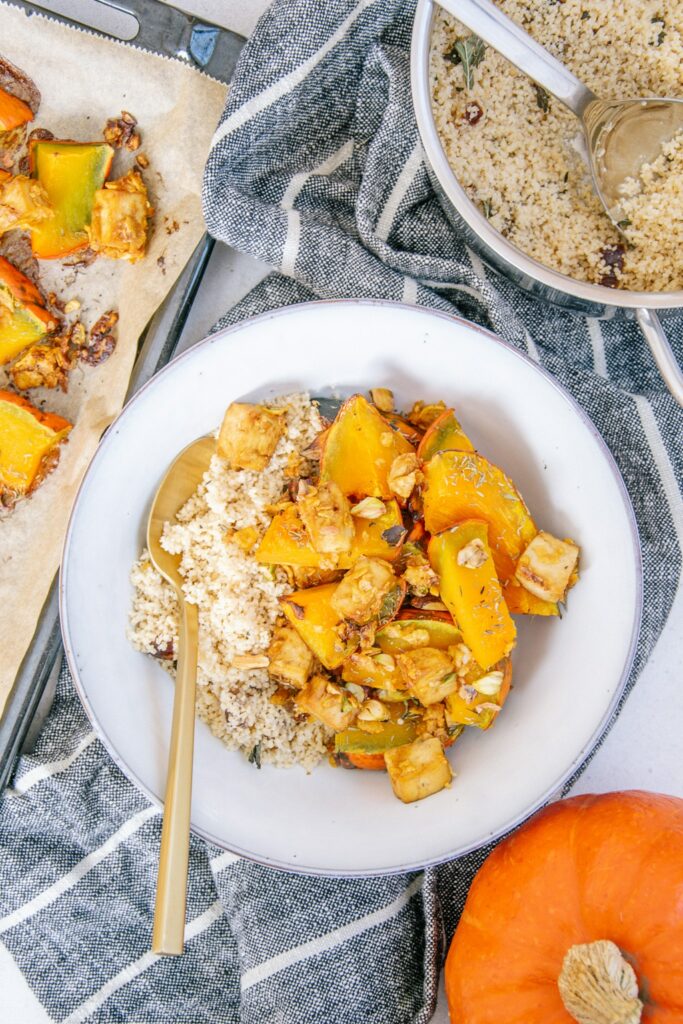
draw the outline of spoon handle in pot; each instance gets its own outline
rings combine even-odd
[[[439,0],[439,4],[463,24],[570,109],[577,117],[581,118],[588,104],[596,100],[596,96],[562,64],[511,19],[504,14],[491,0]]]
[[[635,311],[637,321],[654,358],[661,375],[668,389],[679,405],[683,407],[683,374],[663,329],[661,322],[654,311],[644,308],[640,308]]]
[[[180,594],[180,611],[179,652],[175,687],[167,782],[166,787],[152,944],[152,951],[157,954],[180,955],[183,951],[184,941],[188,868],[195,713],[195,701],[198,647],[198,607],[185,601]]]

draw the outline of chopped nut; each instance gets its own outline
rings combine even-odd
[[[480,677],[471,681],[471,685],[481,694],[488,696],[495,696],[500,690],[503,682],[504,674],[502,670],[491,671]]]
[[[64,306],[64,313],[68,315],[79,310],[81,307],[81,302],[77,299],[70,299]]]
[[[90,331],[90,338],[87,346],[81,350],[80,359],[92,366],[98,365],[105,361],[113,352],[116,346],[116,340],[111,331],[118,321],[119,317],[117,311],[111,310],[101,316]]]
[[[376,388],[370,389],[370,394],[372,402],[380,412],[386,413],[393,412],[394,408],[394,397],[393,392],[388,388]]]
[[[367,497],[351,507],[350,512],[352,516],[367,520],[376,520],[386,513],[386,506],[379,498],[373,497]]]
[[[472,663],[472,653],[469,647],[464,642],[448,647],[448,654],[452,657],[457,673],[463,676],[467,674],[468,668]]]
[[[242,670],[249,670],[269,667],[269,657],[264,654],[246,654],[244,655],[238,655],[234,656],[231,663],[231,667]]]
[[[488,553],[484,544],[479,538],[475,538],[459,550],[457,556],[457,564],[471,569],[477,569],[485,563],[488,557]]]
[[[140,136],[135,130],[138,120],[130,113],[122,111],[120,117],[108,119],[103,130],[104,141],[116,149],[124,147],[132,151],[137,150],[140,144]]]
[[[382,446],[387,447],[392,447],[394,440],[391,431],[386,431],[381,434],[379,439]]]
[[[458,690],[458,696],[469,706],[473,705],[477,700],[479,696],[478,692],[472,685],[462,684]]]
[[[358,701],[360,705],[366,700],[366,693],[363,687],[359,684],[351,682],[346,682],[346,688]]]
[[[380,701],[375,699],[370,699],[363,704],[358,714],[358,721],[387,721],[389,718],[389,712],[385,705]]]
[[[135,158],[137,165],[142,169],[147,169],[149,166],[149,160],[147,156],[143,153],[138,153]]]
[[[392,463],[387,478],[388,487],[399,497],[405,499],[409,498],[418,481],[418,459],[414,453],[410,452],[397,456]]]
[[[403,575],[412,593],[421,596],[426,596],[434,587],[438,587],[439,583],[439,578],[432,568],[427,559],[421,556],[410,556]]]

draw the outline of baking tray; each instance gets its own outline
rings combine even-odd
[[[100,35],[121,39],[121,35],[94,28],[101,20],[94,16],[100,7],[104,16],[112,12],[134,18],[139,26],[137,34],[124,40],[132,45],[188,63],[225,82],[229,83],[245,38],[223,28],[204,22],[158,0],[77,0],[45,0],[44,4],[12,0],[12,5]],[[37,625],[32,643],[23,661],[0,722],[0,793],[9,782],[18,756],[26,746],[34,741],[50,708],[62,653],[58,608],[57,582],[55,578]],[[180,340],[195,297],[215,243],[205,234],[171,291],[142,335],[127,395],[126,401],[172,358]],[[83,20],[75,20],[70,14],[77,5]],[[118,24],[132,25],[129,19]]]

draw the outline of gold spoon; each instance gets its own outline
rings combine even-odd
[[[161,537],[164,527],[194,493],[209,465],[216,448],[215,438],[208,436],[196,440],[181,452],[168,469],[154,497],[147,524],[147,546],[151,562],[164,578],[174,587],[180,608],[179,647],[162,832],[152,944],[152,951],[159,954],[178,955],[183,953],[186,907],[195,711],[195,698],[198,646],[198,614],[196,605],[186,602],[182,588],[183,579],[179,572],[180,556],[170,554],[161,547]]]

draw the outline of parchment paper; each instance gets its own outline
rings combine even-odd
[[[105,121],[126,109],[137,118],[142,141],[140,149],[149,159],[150,167],[143,172],[155,210],[153,232],[146,259],[134,265],[99,258],[91,266],[78,269],[64,267],[52,260],[39,263],[41,284],[65,300],[76,298],[82,302],[81,318],[88,328],[105,311],[115,307],[119,313],[117,348],[109,360],[96,368],[80,365],[72,371],[67,395],[55,390],[35,390],[29,393],[30,401],[67,417],[75,426],[62,450],[59,465],[29,500],[22,501],[0,525],[0,715],[30,641],[60,559],[61,548],[76,490],[102,433],[122,407],[141,332],[170,289],[205,231],[200,204],[201,177],[209,143],[225,101],[227,86],[179,62],[157,56],[11,8],[0,2],[0,54],[32,76],[43,96],[40,109],[32,127],[47,127],[59,138],[99,141]],[[118,151],[110,177],[118,177],[133,165],[134,153]],[[7,380],[0,368],[0,388]]]

